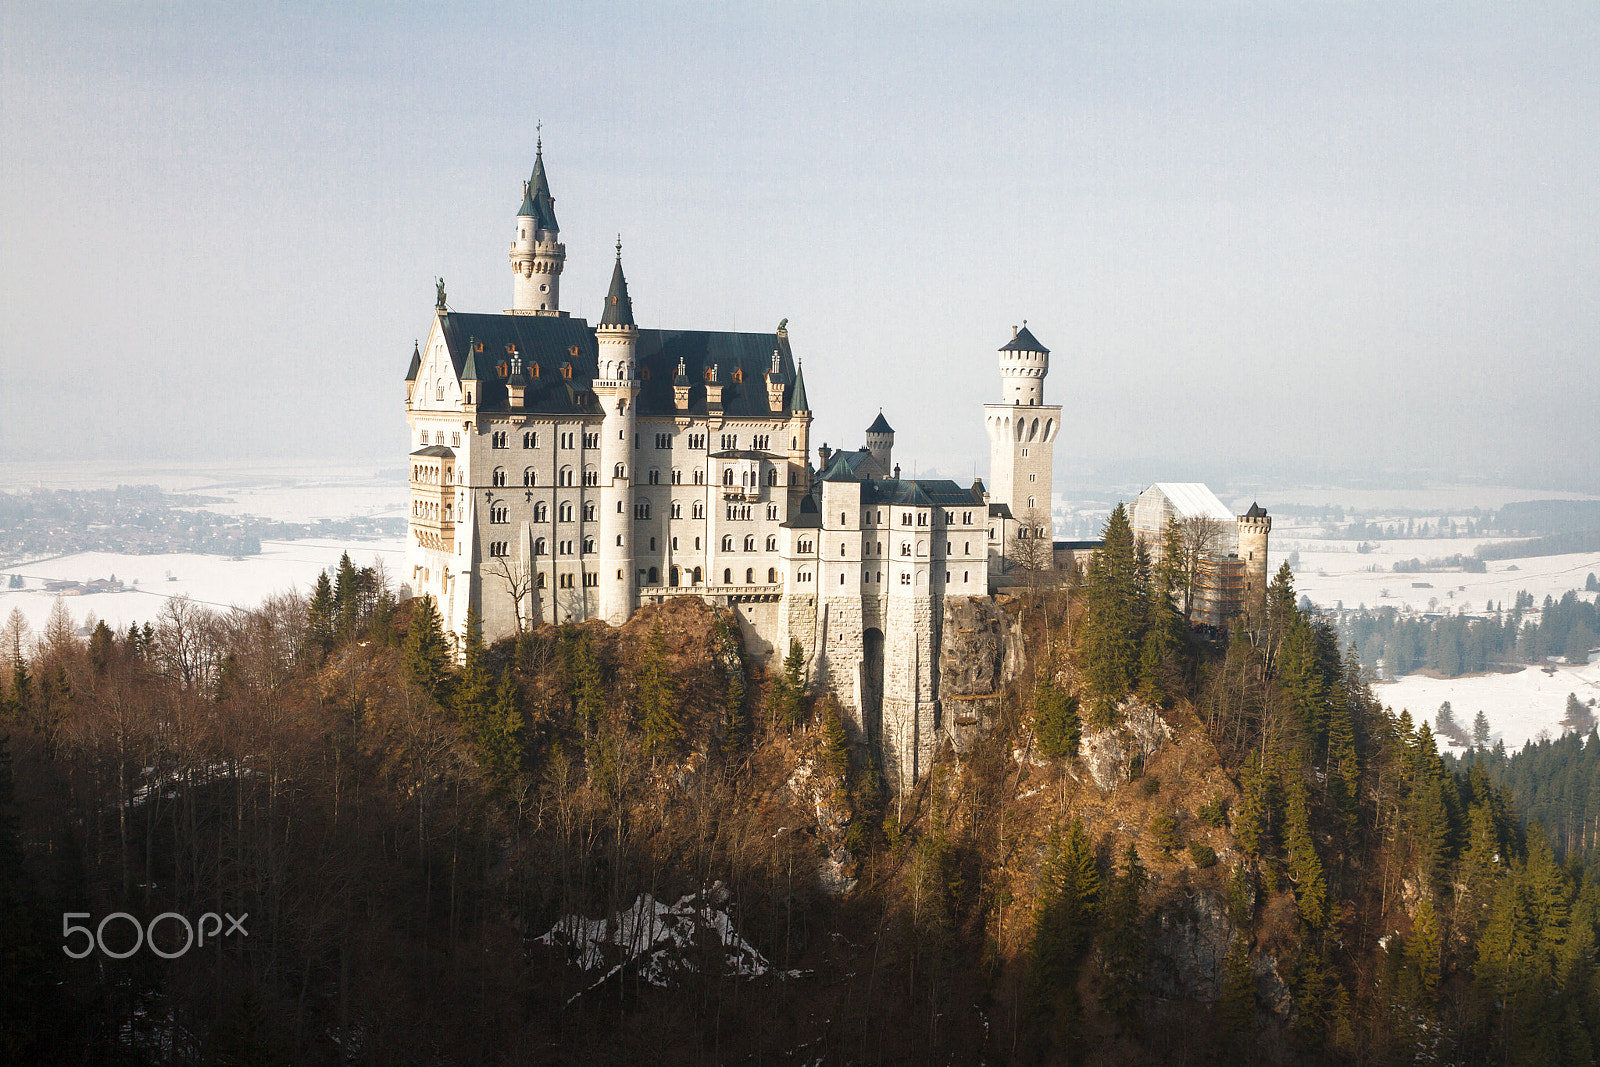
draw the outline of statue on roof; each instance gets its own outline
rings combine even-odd
[[[446,310],[446,298],[445,283],[443,277],[436,278],[436,310],[441,311]]]

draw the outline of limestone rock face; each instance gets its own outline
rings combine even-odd
[[[1104,793],[1130,780],[1135,760],[1148,761],[1173,735],[1172,729],[1156,708],[1130,697],[1118,709],[1119,726],[1083,734],[1079,748],[1080,758],[1098,788]]]
[[[1234,932],[1224,899],[1212,889],[1201,889],[1157,912],[1158,930],[1152,944],[1149,980],[1152,990],[1159,995],[1209,1002],[1216,1000],[1220,994],[1223,966]]]
[[[817,835],[825,850],[817,865],[817,883],[824,893],[835,896],[849,894],[856,886],[858,864],[843,842],[849,823],[848,812],[836,808],[832,803],[835,781],[829,774],[818,773],[813,760],[805,759],[793,771],[786,783],[791,792],[815,817]]]
[[[1015,620],[994,597],[948,597],[944,599],[941,654],[939,660],[939,689],[950,736],[957,751],[964,754],[974,741],[986,736],[993,723],[1004,686],[1019,674],[1026,659],[1020,632]]]

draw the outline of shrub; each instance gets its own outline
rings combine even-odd
[[[1165,853],[1169,855],[1182,845],[1177,819],[1171,815],[1158,815],[1151,819],[1149,826],[1152,841]]]
[[[1141,790],[1144,796],[1148,797],[1152,797],[1159,793],[1161,786],[1161,781],[1159,777],[1153,776],[1148,776],[1141,779]]]
[[[1197,868],[1205,869],[1215,866],[1217,862],[1217,856],[1213,848],[1200,842],[1194,842],[1189,845],[1188,851],[1191,859]]]
[[[1228,807],[1228,802],[1226,796],[1219,793],[1210,801],[1199,808],[1198,815],[1202,820],[1213,827],[1221,828],[1226,827]]]

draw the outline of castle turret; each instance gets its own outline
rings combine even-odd
[[[510,250],[510,258],[515,277],[511,313],[559,315],[559,282],[565,259],[565,247],[559,240],[559,229],[542,157],[542,138],[538,144],[534,169],[529,181],[524,183],[524,197],[516,221],[517,231]]]
[[[600,435],[600,561],[598,579],[598,615],[612,625],[621,625],[632,614],[636,601],[633,573],[633,537],[634,513],[632,455],[635,420],[635,404],[641,388],[635,367],[638,337],[620,257],[620,238],[615,266],[601,321],[596,330],[598,349],[598,375],[592,386],[605,415]]]
[[[1251,508],[1243,515],[1237,517],[1238,541],[1238,558],[1244,563],[1244,603],[1248,628],[1255,629],[1265,624],[1265,599],[1268,583],[1268,550],[1271,519],[1265,509],[1253,502]]]
[[[880,409],[878,416],[866,431],[866,448],[881,466],[886,477],[892,468],[892,452],[894,441],[894,431],[885,418]]]
[[[809,405],[802,367],[797,365],[791,405],[789,464],[792,475],[791,488],[796,491],[795,507],[799,502],[798,497],[810,489],[809,444],[809,433],[813,418]]]
[[[1014,329],[1013,339],[1000,349],[999,364],[1002,382],[1002,403],[1025,406],[1043,405],[1043,383],[1049,368],[1049,351],[1035,339],[1024,323],[1020,330]]]

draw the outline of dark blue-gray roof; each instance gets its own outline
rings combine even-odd
[[[868,428],[866,432],[869,434],[891,434],[894,432],[880,411],[873,423]]]
[[[1025,325],[1016,334],[1011,341],[1002,347],[999,351],[1024,351],[1048,354],[1049,350],[1038,341]]]
[[[619,251],[605,303],[600,325],[617,326],[633,326],[635,323],[623,268],[620,259],[620,240]]]
[[[466,369],[470,339],[482,348],[470,354],[480,382],[476,402],[480,411],[508,410],[505,385],[513,347],[520,354],[528,384],[524,406],[514,410],[536,414],[602,414],[590,386],[597,373],[597,343],[594,329],[583,319],[558,316],[481,314],[449,312],[440,315],[441,331],[458,376]],[[690,384],[688,415],[703,418],[707,413],[705,382],[708,369],[717,366],[724,416],[738,418],[786,418],[791,413],[796,387],[787,388],[783,410],[774,413],[769,407],[765,377],[774,348],[779,351],[782,371],[793,374],[793,360],[787,337],[776,334],[640,329],[637,350],[638,375],[642,380],[637,412],[644,416],[676,416],[672,384],[681,358]]]

